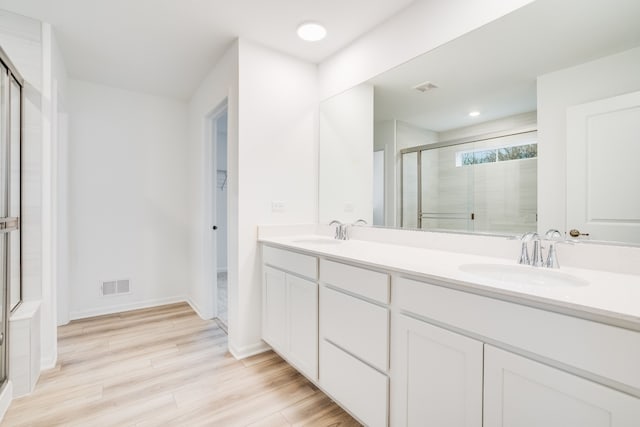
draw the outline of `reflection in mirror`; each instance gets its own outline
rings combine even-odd
[[[362,84],[326,101],[321,104],[319,122],[321,144],[319,152],[319,214],[320,222],[327,223],[335,219],[345,223],[352,223],[359,219],[363,219],[371,225],[373,213],[373,164],[372,160],[373,134],[373,86],[366,84]]]
[[[430,230],[447,230],[475,232],[523,233],[536,228],[537,184],[537,131],[522,131],[478,140],[432,144],[402,150],[402,168],[417,172],[417,176],[402,180],[402,198],[413,196],[404,190],[406,184],[413,190],[417,182],[417,191],[412,192],[417,200],[406,203],[413,208],[406,215],[403,211],[403,227],[405,220],[411,221],[413,227]],[[410,218],[413,213],[417,218]]]
[[[374,225],[422,229],[508,234],[553,228],[564,230],[578,229],[582,239],[640,244],[640,192],[618,193],[615,189],[640,182],[640,169],[626,160],[637,157],[640,144],[628,145],[640,137],[640,102],[625,104],[625,115],[611,115],[615,97],[640,91],[640,2],[636,0],[612,0],[607,2],[572,0],[539,0],[322,103],[320,141],[320,219],[323,223],[335,218],[349,221],[348,216],[372,218]],[[367,171],[355,161],[356,151],[371,165]],[[620,157],[606,149],[610,144],[631,155]],[[352,99],[365,88],[368,95],[355,107]],[[600,129],[598,133],[582,134],[572,129]],[[600,153],[597,160],[584,154],[587,150]],[[598,111],[595,123],[585,111]],[[578,111],[572,121],[566,121],[571,110]],[[341,128],[347,128],[347,134],[339,136]],[[334,178],[340,176],[343,184],[339,185]]]

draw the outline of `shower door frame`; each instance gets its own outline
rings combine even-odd
[[[0,262],[4,262],[2,285],[4,289],[0,290],[4,297],[2,311],[2,327],[0,331],[2,337],[1,348],[2,353],[1,358],[4,366],[0,368],[2,376],[0,376],[0,392],[6,387],[9,377],[9,321],[11,313],[17,309],[22,303],[23,296],[22,285],[22,236],[21,229],[22,207],[22,150],[23,134],[22,129],[24,121],[24,80],[4,50],[0,46],[0,73],[6,73],[6,91],[1,94],[4,98],[6,111],[0,111],[0,118],[6,126],[4,130],[6,141],[6,175],[5,180],[6,190],[7,215],[11,215],[12,175],[11,171],[12,161],[12,143],[11,139],[12,123],[11,111],[12,83],[15,82],[19,88],[20,107],[19,111],[18,156],[19,172],[17,189],[20,196],[18,202],[17,217],[0,217],[0,232],[4,237],[4,244],[3,256]],[[20,249],[18,266],[19,272],[19,289],[20,295],[15,306],[11,306],[11,293],[10,238],[11,233],[17,233]]]
[[[417,222],[417,229],[422,230],[422,221],[423,217],[422,206],[422,152],[430,150],[466,144],[500,138],[530,133],[537,132],[537,125],[528,125],[505,131],[498,131],[475,136],[411,147],[400,150],[400,195],[399,199],[400,207],[400,228],[404,227],[404,184],[403,180],[404,158],[405,154],[417,152],[417,211],[418,215]],[[448,232],[461,232],[457,231],[448,230]],[[482,233],[485,234],[494,234],[492,233]]]

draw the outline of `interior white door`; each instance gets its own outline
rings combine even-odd
[[[640,419],[640,399],[631,396],[587,380],[514,354],[485,344],[484,389],[484,427],[566,427],[570,426],[591,427],[637,427]]]
[[[637,163],[640,158],[640,91],[567,108],[567,232],[573,229],[588,235],[590,239],[636,243],[640,243],[640,192],[637,187],[640,183],[640,168]]]

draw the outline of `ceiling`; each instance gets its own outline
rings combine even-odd
[[[396,68],[380,75],[370,81],[375,87],[375,120],[399,119],[422,128],[440,132],[512,115],[537,110],[536,78],[541,75],[635,47],[640,45],[640,0],[585,1],[581,0],[538,0],[530,4]],[[411,88],[427,80],[439,87],[422,93]],[[473,110],[481,111],[481,116],[472,118],[467,114]]]
[[[70,77],[138,91],[184,99],[188,99],[217,60],[238,36],[313,63],[320,62],[410,4],[413,0],[191,0],[0,0],[0,8],[52,24]],[[298,39],[295,32],[298,25],[309,20],[321,22],[328,28],[328,37],[323,41],[311,43]]]

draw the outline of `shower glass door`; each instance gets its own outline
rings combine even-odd
[[[19,305],[22,299],[21,290],[21,258],[20,231],[21,195],[20,191],[21,161],[21,112],[22,80],[14,69],[5,53],[0,48],[0,186],[0,383],[2,387],[6,383],[8,371],[8,321],[11,311]]]

